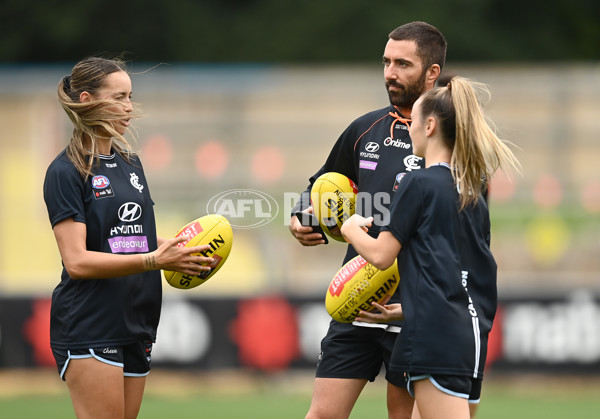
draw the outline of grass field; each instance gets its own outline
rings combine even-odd
[[[165,371],[153,371],[148,380],[147,390],[140,414],[140,419],[184,419],[191,418],[226,419],[274,419],[303,418],[309,406],[312,382],[312,372],[292,373],[270,376],[259,376],[237,372],[203,373],[173,373]],[[522,376],[501,377],[489,376],[485,383],[478,419],[514,419],[595,418],[600,416],[600,377],[568,377]],[[54,371],[35,372],[29,371],[0,371],[0,417],[9,419],[18,418],[74,418],[65,384],[58,381]],[[385,385],[381,378],[374,383],[368,385],[351,415],[352,419],[386,418],[385,399]]]

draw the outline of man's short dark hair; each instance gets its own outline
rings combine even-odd
[[[434,64],[440,65],[440,72],[444,66],[446,58],[447,43],[442,33],[434,26],[422,21],[415,21],[403,25],[393,30],[389,35],[389,39],[394,40],[404,40],[415,41],[417,46],[417,52],[423,63],[423,72]]]

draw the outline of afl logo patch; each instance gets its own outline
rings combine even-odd
[[[394,184],[393,189],[394,193],[398,188],[399,184],[403,178],[406,174],[407,173],[399,173],[398,175],[397,173]]]
[[[107,177],[102,175],[97,175],[99,176],[94,176],[92,179],[92,187],[95,189],[104,189],[110,186],[110,182],[108,178]]]
[[[91,184],[93,192],[95,199],[99,199],[114,196],[114,192],[110,183],[109,179],[105,176],[101,175],[96,175],[91,180]]]

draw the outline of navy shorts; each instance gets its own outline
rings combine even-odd
[[[394,374],[389,371],[389,364],[391,355],[398,333],[387,330],[381,327],[366,327],[332,321],[327,334],[321,342],[321,351],[317,366],[316,377],[321,378],[366,379],[373,382],[384,365],[386,370],[386,380],[396,386],[406,388],[406,380],[403,374]]]
[[[443,375],[430,375],[424,374],[414,375],[408,374],[408,391],[414,398],[414,390],[413,385],[415,381],[426,379],[430,380],[436,388],[445,393],[454,396],[467,399],[469,403],[479,403],[480,401],[482,386],[482,379],[465,376]]]
[[[123,369],[124,376],[131,377],[141,377],[149,374],[151,367],[151,355],[153,343],[150,341],[141,341],[123,346],[116,346],[100,347],[81,349],[59,349],[51,348],[55,359],[60,377],[65,381],[65,372],[71,359],[75,359],[94,358],[101,362],[119,367]]]

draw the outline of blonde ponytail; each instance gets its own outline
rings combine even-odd
[[[455,167],[455,181],[461,192],[461,208],[476,202],[485,182],[489,182],[494,174],[499,168],[512,169],[518,172],[520,165],[517,159],[506,143],[499,138],[485,116],[476,92],[478,90],[490,96],[489,91],[485,85],[462,77],[455,77],[450,81],[448,89],[451,93],[456,115],[456,135],[454,149],[452,155],[451,166]]]
[[[460,194],[460,208],[475,204],[486,185],[499,168],[512,169],[518,172],[520,167],[518,160],[504,141],[500,139],[487,121],[477,95],[476,89],[489,95],[489,91],[484,84],[475,82],[463,77],[456,76],[451,79],[447,86],[429,91],[423,95],[422,110],[423,115],[434,114],[440,122],[442,134],[447,146],[453,150],[450,164],[453,168],[453,176]]]

